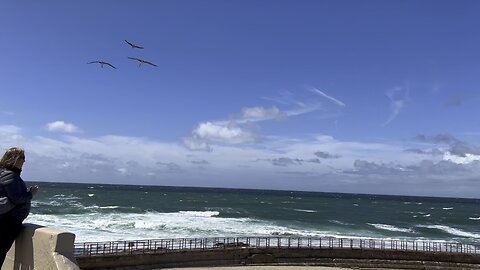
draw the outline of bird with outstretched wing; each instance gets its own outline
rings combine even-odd
[[[138,45],[132,43],[127,40],[125,40],[126,43],[130,45],[133,49],[143,49],[145,48]]]
[[[158,66],[148,61],[133,57],[128,57],[128,59],[134,60],[139,62],[139,67],[143,64],[148,64],[156,67]]]
[[[92,62],[88,62],[87,64],[91,64],[96,63],[100,64],[103,69],[104,64],[105,65],[107,65],[115,69],[116,69],[116,67],[109,63],[105,61],[90,61]]]

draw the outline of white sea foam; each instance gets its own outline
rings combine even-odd
[[[283,226],[266,221],[257,220],[249,218],[226,218],[218,217],[219,212],[213,211],[183,211],[171,213],[148,212],[144,213],[113,213],[105,214],[100,213],[55,215],[48,215],[32,214],[28,217],[27,222],[57,228],[76,233],[76,242],[125,240],[149,238],[207,237],[224,236],[279,235],[289,235],[318,237],[329,236],[343,236],[336,232],[303,229],[287,226]]]
[[[422,227],[431,229],[435,229],[440,230],[453,235],[464,237],[476,238],[480,238],[480,234],[472,232],[468,232],[455,228],[443,225],[417,225],[417,227]]]
[[[454,208],[452,207],[445,207],[441,209],[445,210],[451,210]]]
[[[79,197],[75,196],[72,194],[67,195],[63,194],[57,194],[52,197],[58,200],[73,200],[82,199]]]
[[[121,207],[119,206],[103,206],[98,208],[102,209],[117,209]]]
[[[89,197],[92,197],[96,194],[88,194]]]
[[[350,226],[355,225],[350,223],[349,223],[336,220],[328,220],[328,222],[341,225],[345,225]]]
[[[384,224],[378,224],[366,223],[369,225],[374,227],[378,229],[390,231],[401,232],[410,233],[414,233],[414,231],[412,229],[396,227],[392,225]]]
[[[298,212],[301,212],[314,213],[319,212],[315,210],[303,209],[291,209]]]
[[[200,217],[209,217],[218,216],[220,213],[217,211],[179,211],[179,213],[186,215],[188,215]]]
[[[430,214],[427,214],[423,215],[423,217],[430,217],[432,215]]]
[[[48,202],[42,201],[32,201],[31,204],[32,207],[49,206],[60,206],[63,204],[57,201],[53,200],[51,201],[46,201]]]
[[[480,220],[480,217],[469,217],[470,220]]]

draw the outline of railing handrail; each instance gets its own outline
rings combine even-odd
[[[138,254],[192,250],[204,250],[224,248],[299,248],[323,249],[330,248],[372,250],[372,249],[385,250],[397,250],[427,252],[442,252],[457,253],[480,254],[480,245],[468,244],[453,242],[419,240],[393,239],[346,238],[324,237],[292,237],[270,236],[253,236],[251,237],[223,237],[189,238],[153,239],[131,240],[99,242],[89,242],[75,243],[75,254],[77,257],[125,254]]]

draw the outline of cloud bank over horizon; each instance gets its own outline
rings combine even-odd
[[[180,186],[202,186],[344,192],[416,195],[477,197],[476,189],[480,185],[477,180],[480,169],[480,156],[476,145],[461,142],[462,148],[458,150],[459,139],[441,134],[430,136],[418,135],[410,141],[402,144],[341,141],[325,134],[307,138],[277,138],[257,144],[253,143],[213,144],[212,151],[193,151],[180,142],[165,142],[128,136],[108,135],[97,137],[84,137],[68,135],[59,138],[25,135],[19,126],[0,126],[0,146],[4,149],[13,146],[25,147],[28,157],[24,172],[26,180],[73,182],[137,184]],[[431,151],[441,152],[432,156]],[[419,151],[410,151],[414,146]]]

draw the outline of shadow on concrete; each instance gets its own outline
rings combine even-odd
[[[35,269],[35,265],[33,245],[33,237],[37,229],[45,227],[39,225],[31,224],[27,224],[30,230],[23,230],[23,233],[15,241],[21,244],[15,244],[15,255],[13,267],[14,270],[30,270]]]

